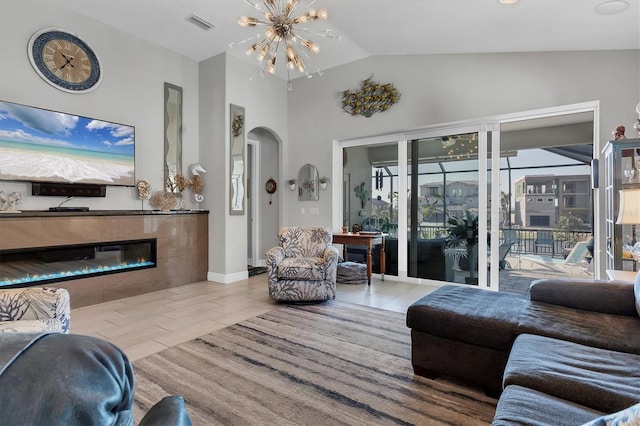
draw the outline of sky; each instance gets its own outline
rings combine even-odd
[[[94,151],[115,154],[134,155],[134,149],[135,127],[113,123],[80,116],[6,102],[0,102],[0,140],[15,142],[26,142],[40,145]]]

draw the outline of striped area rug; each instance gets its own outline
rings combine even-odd
[[[496,401],[475,390],[443,380],[430,380],[413,374],[410,359],[410,330],[406,327],[404,314],[333,301],[316,305],[288,305],[134,362],[136,382],[136,420],[140,419],[149,407],[166,395],[177,394],[184,396],[191,419],[197,425],[343,425],[406,424],[435,425],[439,424],[462,425],[489,424],[493,418]]]

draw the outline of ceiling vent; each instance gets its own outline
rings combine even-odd
[[[211,23],[199,16],[195,14],[193,14],[186,18],[187,22],[188,21],[202,29],[206,31],[213,29],[215,26]]]

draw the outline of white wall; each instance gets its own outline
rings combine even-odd
[[[200,104],[200,126],[201,132],[200,155],[201,163],[215,173],[215,188],[205,191],[206,200],[202,207],[210,210],[210,279],[221,282],[234,282],[247,276],[247,215],[229,215],[229,163],[230,103],[245,108],[245,136],[253,128],[265,128],[278,137],[282,143],[281,154],[287,151],[287,92],[286,83],[274,77],[267,76],[250,79],[255,70],[254,66],[232,56],[223,54],[202,62],[200,69],[200,88],[203,99]]]
[[[225,134],[228,112],[225,116],[225,85],[223,84],[225,76],[225,55],[219,55],[200,63],[199,89],[200,93],[199,116],[200,150],[200,162],[207,172],[203,192],[205,198],[200,207],[210,210],[209,221],[209,275],[214,271],[220,271],[221,277],[213,275],[208,278],[214,280],[222,279],[225,266],[225,260],[227,253],[225,249],[225,217],[228,211],[226,200],[227,188],[225,184],[227,174],[228,152],[225,152]]]
[[[165,81],[183,87],[184,104],[183,109],[183,163],[184,167],[198,161],[198,64],[189,59],[58,6],[55,2],[37,0],[3,1],[0,17],[0,39],[2,46],[0,61],[0,99],[104,120],[133,125],[136,129],[136,180],[148,179],[154,191],[164,188],[163,156],[164,146],[164,102],[163,87]],[[32,68],[27,55],[27,45],[32,33],[47,27],[62,28],[74,33],[89,44],[99,56],[103,69],[103,81],[95,91],[84,94],[71,94],[56,89],[41,79]],[[140,209],[142,204],[134,187],[108,187],[106,198],[74,199],[66,205],[87,206],[93,209]],[[23,195],[22,209],[31,210],[46,209],[63,201],[63,197],[32,197],[30,184],[2,181],[0,188],[10,191],[20,191]],[[186,207],[195,207],[189,201]]]
[[[627,134],[631,135],[640,88],[640,55],[638,51],[598,51],[507,54],[432,55],[373,57],[324,71],[324,76],[297,80],[289,98],[289,135],[291,142],[285,161],[293,171],[306,163],[314,164],[322,175],[330,176],[332,171],[331,156],[332,139],[346,139],[384,133],[434,124],[595,100],[600,100],[601,114],[601,142],[610,139],[612,130],[621,123],[627,126]],[[340,95],[343,90],[357,88],[361,81],[373,75],[374,80],[383,83],[391,82],[402,93],[400,102],[387,111],[368,118],[349,115],[341,109]],[[300,214],[301,207],[309,206],[309,202],[299,202],[292,195],[286,200],[285,225],[331,224],[331,192],[340,188],[332,183],[327,190],[321,192],[319,201],[314,203],[320,210],[320,215],[315,217]]]

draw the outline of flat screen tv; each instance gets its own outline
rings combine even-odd
[[[135,164],[135,128],[131,126],[9,102],[0,101],[0,180],[43,182],[77,183],[122,186],[135,186],[134,170]]]

